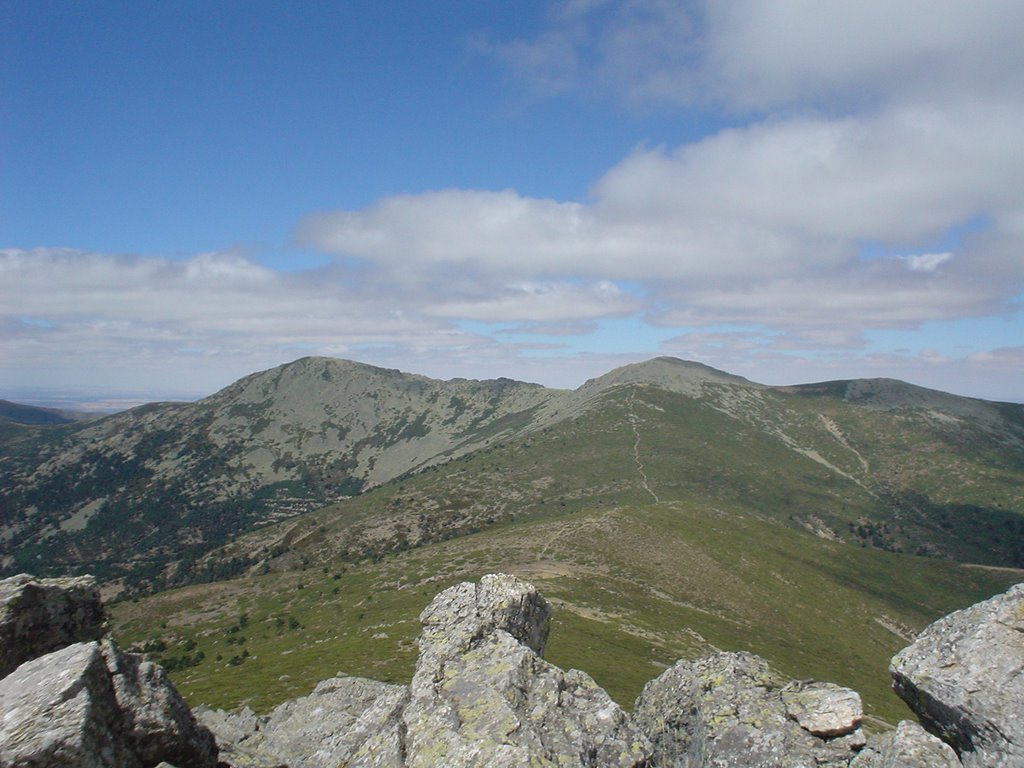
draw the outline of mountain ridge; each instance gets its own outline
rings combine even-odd
[[[860,517],[827,511],[791,513],[793,524],[822,535],[849,538],[846,526],[860,527],[859,543],[949,555],[957,550],[947,536],[920,536],[944,514],[965,520],[961,507],[973,505],[990,526],[1008,526],[1009,537],[996,564],[1017,565],[1016,520],[1024,438],[1024,407],[969,399],[888,380],[859,380],[779,387],[764,385],[698,363],[662,357],[616,369],[573,390],[555,390],[509,379],[444,381],[346,360],[309,356],[244,378],[195,403],[154,403],[85,423],[52,428],[0,450],[0,571],[91,567],[107,580],[128,577],[136,584],[181,578],[197,559],[249,531],[505,444],[529,445],[550,430],[564,434],[562,453],[587,449],[569,442],[575,423],[596,413],[618,413],[603,429],[619,435],[615,450],[624,469],[614,488],[639,487],[640,498],[659,499],[658,485],[673,487],[672,473],[693,474],[669,459],[687,445],[705,445],[693,464],[749,495],[765,483],[750,476],[751,469],[801,485],[813,474],[820,493],[875,510]],[[472,512],[476,507],[454,508],[446,518],[429,512],[438,535],[491,524],[513,513],[507,503],[505,512]],[[523,473],[519,489],[498,483],[506,497],[527,499],[536,514],[545,492],[523,490],[542,482],[553,488],[561,482],[537,463],[538,477]],[[918,533],[885,532],[881,525],[906,527],[908,517]],[[590,499],[595,491],[573,481],[571,494]],[[580,474],[572,459],[562,468],[563,478]],[[683,484],[701,494],[699,474]],[[977,492],[958,487],[955,478],[967,478]],[[136,553],[118,561],[118,546]],[[794,466],[780,475],[771,464]],[[905,451],[912,442],[928,450]]]
[[[28,405],[0,399],[0,421],[4,420],[19,424],[30,425],[58,425],[71,423],[85,416],[81,414],[74,414],[57,409]]]

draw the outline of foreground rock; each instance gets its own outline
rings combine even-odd
[[[24,662],[74,643],[99,639],[104,631],[105,615],[96,581],[91,577],[48,579],[37,579],[24,573],[0,581],[0,678],[9,674]]]
[[[636,703],[634,717],[637,725],[650,736],[654,746],[654,765],[684,768],[703,766],[748,766],[752,768],[796,768],[800,766],[847,766],[857,750],[866,744],[860,726],[862,715],[860,698],[854,691],[829,684],[808,684],[790,683],[771,672],[766,661],[748,653],[722,653],[695,661],[681,661],[646,685]]]
[[[961,764],[952,748],[936,737],[926,732],[919,724],[909,721],[901,721],[895,730],[875,737],[869,741],[867,745],[851,762],[851,768],[960,768]]]
[[[121,653],[111,641],[73,644],[25,663],[0,682],[0,765],[11,768],[62,768],[144,768],[164,761],[189,768],[216,768],[217,752],[211,732],[197,725],[183,702],[160,668],[138,655]]]
[[[0,765],[4,768],[58,768],[62,766],[81,768],[148,768],[164,761],[182,767],[213,768],[217,765],[217,750],[211,732],[199,726],[161,668],[137,654],[122,653],[111,640],[101,641],[105,617],[97,585],[91,577],[39,580],[24,574],[0,581]]]
[[[392,685],[355,677],[340,677],[320,682],[309,696],[286,702],[261,718],[248,709],[235,713],[204,709],[196,711],[197,718],[215,733],[221,746],[221,758],[236,766],[273,766],[284,764],[294,768],[334,768],[340,765],[371,764],[385,766],[401,766],[401,709],[408,697],[407,686]]]
[[[517,766],[532,765],[585,766],[639,766],[650,756],[647,741],[617,704],[585,672],[562,670],[539,657],[547,636],[550,607],[533,586],[508,575],[485,575],[479,584],[462,583],[440,594],[421,614],[420,658],[410,688],[410,700],[404,711],[406,764],[415,768],[431,766]]]
[[[695,661],[680,661],[646,686],[631,717],[584,673],[555,667],[541,658],[548,631],[550,606],[532,585],[508,575],[492,575],[442,591],[422,613],[418,663],[410,686],[397,686],[347,676],[324,681],[308,696],[282,704],[266,716],[203,710],[200,726],[159,667],[139,655],[120,652],[111,641],[76,642],[41,656],[24,635],[21,643],[31,658],[0,681],[0,768],[216,768],[336,768],[512,767],[665,768],[949,768],[987,766],[1024,768],[1021,750],[1024,716],[1024,585],[937,622],[892,661],[894,686],[918,712],[926,726],[949,744],[908,721],[865,742],[860,698],[854,691],[827,683],[789,681],[772,672],[765,660],[748,653],[721,653]],[[10,600],[16,618],[31,615],[38,602]],[[6,594],[24,595],[32,578],[19,576]],[[48,644],[67,610],[39,631]],[[62,605],[70,596],[49,595],[45,605]]]
[[[956,749],[964,766],[971,768],[985,766],[1024,767],[1024,584],[1018,584],[1006,593],[949,615],[929,626],[912,645],[895,656],[890,667],[895,689],[917,714],[926,727]]]

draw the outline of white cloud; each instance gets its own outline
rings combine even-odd
[[[555,4],[546,27],[533,38],[481,44],[522,78],[548,94],[600,89],[608,96],[634,103],[722,105],[737,115],[761,109],[756,118],[678,147],[640,147],[597,179],[586,202],[535,199],[511,191],[443,190],[383,199],[368,208],[310,216],[298,229],[303,243],[436,290],[441,298],[426,311],[430,315],[510,322],[568,322],[620,315],[642,303],[644,318],[662,327],[744,326],[765,329],[756,349],[783,352],[862,351],[871,329],[914,329],[930,321],[1013,313],[1015,297],[1024,293],[1024,262],[1018,250],[1024,215],[1024,102],[1018,88],[1024,76],[1024,50],[1015,42],[1024,31],[1024,5],[991,0],[974,4],[743,0],[731,4],[646,0],[590,0]],[[639,285],[639,292],[598,299],[589,287],[604,282]],[[900,256],[861,258],[865,243],[881,244]],[[955,242],[946,240],[978,220],[986,223]]]
[[[594,188],[600,206],[644,222],[654,220],[686,221],[693,227],[708,221],[800,238],[872,239],[907,243],[941,234],[945,229],[988,210],[1016,210],[1024,207],[1024,157],[1011,151],[1024,127],[1024,105],[1014,109],[1001,105],[964,104],[962,109],[895,108],[881,113],[837,119],[820,117],[773,120],[726,131],[671,151],[656,149],[637,152],[610,170]]]
[[[582,285],[567,283],[529,281],[507,285],[492,294],[478,298],[443,300],[425,310],[427,314],[441,317],[469,319],[491,322],[546,322],[626,315],[639,310],[640,306],[637,301],[621,291],[613,282],[605,281]]]
[[[896,3],[874,0],[735,0],[726,3],[709,0],[614,0],[593,3],[557,2],[545,28],[533,38],[489,42],[483,47],[538,94],[560,94],[575,90],[600,93],[632,103],[715,104],[738,110],[813,104],[824,106],[911,98],[931,100],[966,89],[978,94],[1007,93],[1024,73],[1024,53],[1018,43],[1024,24],[1024,6],[1013,0],[981,0],[969,3],[952,0],[906,0]]]
[[[363,258],[379,265],[410,268],[426,265],[482,266],[495,271],[508,263],[512,274],[547,272],[546,266],[582,252],[586,242],[585,223],[580,216],[582,208],[579,204],[525,198],[512,191],[441,190],[415,195],[390,196],[364,210],[321,213],[309,217],[300,224],[297,236],[301,242],[321,249]]]
[[[948,252],[941,253],[927,253],[902,257],[910,270],[921,272],[934,272],[939,266],[953,258],[955,254]]]
[[[129,379],[148,381],[160,391],[170,384],[165,373],[176,366],[188,372],[198,358],[210,357],[194,380],[176,382],[201,393],[251,371],[306,354],[352,355],[362,346],[400,344],[411,351],[473,347],[486,341],[423,311],[424,303],[393,289],[366,282],[355,285],[343,270],[325,270],[294,275],[276,273],[235,254],[203,254],[181,261],[147,257],[129,257],[48,249],[27,250],[0,250],[0,297],[5,331],[0,338],[1,386],[9,380],[27,384],[38,368],[41,385],[53,381],[54,371],[67,370],[77,385],[109,379],[108,370],[133,371]]]
[[[587,283],[639,281],[657,304],[648,311],[657,322],[671,325],[740,322],[819,333],[834,327],[855,340],[865,328],[904,327],[934,319],[1002,312],[1008,299],[1024,288],[1024,262],[1018,257],[1015,232],[1004,227],[1024,210],[1024,156],[1010,151],[1014,135],[1024,135],[1024,109],[952,114],[914,108],[836,120],[809,118],[769,121],[726,131],[671,151],[660,148],[639,150],[608,171],[594,186],[589,203],[528,199],[513,192],[442,191],[384,199],[368,209],[316,215],[299,227],[305,243],[422,281],[429,281],[439,298],[429,314],[506,321],[552,320],[620,315],[636,303],[626,295],[602,295],[562,278],[573,275]],[[912,245],[941,238],[947,231],[981,216],[992,222],[987,231],[965,238],[956,255],[927,251],[867,262],[859,259],[859,243],[873,241]],[[460,276],[441,285],[431,276],[439,270]]]
[[[974,2],[907,0],[895,4],[882,0],[745,0],[727,3],[708,3],[708,53],[702,74],[715,86],[715,94],[725,94],[737,106],[761,107],[812,100],[918,99],[942,99],[967,89],[977,94],[1006,93],[1024,72],[1024,56],[1017,41],[1024,26],[1024,6],[1012,0],[981,0]]]

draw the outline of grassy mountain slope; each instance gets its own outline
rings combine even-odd
[[[560,665],[584,668],[626,705],[663,664],[713,648],[755,650],[788,675],[833,680],[860,689],[870,711],[891,721],[907,714],[888,690],[887,659],[929,621],[1021,581],[1024,571],[1012,569],[1024,541],[1020,407],[948,398],[897,383],[844,382],[793,388],[769,388],[678,361],[659,360],[617,371],[540,406],[521,430],[507,433],[486,447],[392,481],[367,493],[243,536],[196,565],[200,570],[234,562],[248,577],[169,593],[117,607],[118,632],[128,642],[167,644],[163,658],[182,660],[176,679],[193,701],[232,706],[247,700],[260,709],[308,690],[316,680],[340,671],[393,680],[406,680],[415,658],[416,615],[431,597],[450,583],[500,569],[534,580],[557,607],[548,657]]]
[[[443,382],[345,361],[309,358],[246,378],[200,402],[153,404],[84,424],[59,428],[32,442],[12,444],[0,456],[0,572],[90,570],[105,579],[125,577],[138,586],[175,578],[175,562],[186,572],[196,556],[244,531],[272,520],[286,518],[438,460],[485,445],[550,396],[552,390],[508,380]]]
[[[398,517],[370,502],[345,505],[339,519],[366,517],[364,528],[333,541],[347,551],[379,551],[476,529],[511,515],[534,515],[547,505],[638,499],[736,498],[821,535],[891,549],[1004,565],[1024,565],[1020,511],[1024,458],[1024,406],[986,403],[886,381],[837,382],[786,388],[769,388],[695,363],[662,358],[610,372],[569,393],[507,380],[443,382],[344,361],[308,358],[246,378],[199,403],[154,404],[84,424],[53,427],[7,443],[0,452],[0,572],[89,570],[109,581],[121,578],[138,589],[237,574],[263,556],[207,558],[197,574],[195,564],[217,547],[263,525],[284,520],[383,482],[500,445],[514,452],[495,455],[502,467],[463,477],[462,486],[423,501],[391,500],[405,510]],[[642,430],[648,485],[632,471]],[[282,533],[273,550],[292,547]]]
[[[493,571],[509,571],[535,582],[556,607],[547,657],[558,665],[585,669],[621,703],[630,704],[644,683],[678,658],[697,656],[713,648],[754,650],[791,677],[835,680],[862,692],[868,711],[892,722],[908,713],[888,689],[887,661],[932,619],[1001,590],[1024,577],[1024,572],[971,568],[950,562],[848,546],[795,531],[775,522],[679,501],[554,513],[359,563],[328,561],[306,568],[175,590],[114,606],[114,634],[124,643],[150,649],[177,668],[172,675],[190,702],[232,707],[248,704],[262,711],[287,698],[307,693],[318,680],[342,672],[398,682],[408,682],[414,662],[419,610],[443,587]]]
[[[852,404],[841,398],[823,398],[730,382],[703,382],[700,394],[682,394],[644,383],[613,384],[586,398],[585,407],[569,409],[561,420],[548,420],[475,453],[318,512],[316,531],[310,534],[300,522],[267,528],[216,554],[220,560],[246,556],[256,568],[292,568],[338,554],[353,560],[472,532],[504,521],[542,516],[564,509],[594,509],[617,505],[676,501],[727,504],[830,540],[998,566],[1024,566],[1024,455],[1013,422],[999,421],[1002,431],[915,411],[897,414]]]

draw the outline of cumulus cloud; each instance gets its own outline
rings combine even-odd
[[[207,394],[243,375],[308,354],[347,357],[434,375],[535,377],[565,385],[572,380],[555,365],[529,361],[529,355],[561,348],[540,339],[529,344],[503,342],[462,328],[466,319],[525,322],[537,328],[579,328],[598,317],[621,316],[638,310],[636,300],[609,281],[511,281],[461,273],[420,279],[396,279],[398,272],[337,267],[294,273],[279,273],[256,264],[241,253],[205,253],[181,260],[82,252],[68,249],[0,249],[0,387],[51,386],[56,377],[83,386],[109,384],[111,369],[133,383],[117,391],[141,388],[167,396]],[[173,381],[168,377],[169,370],[191,371]]]
[[[540,94],[561,94],[584,89],[631,103],[712,104],[740,111],[809,103],[834,106],[842,101],[866,103],[896,99],[932,99],[969,88],[978,94],[1006,93],[1024,72],[1024,54],[1017,42],[1024,23],[1024,7],[1012,0],[983,0],[967,3],[910,0],[896,4],[877,0],[737,0],[725,3],[708,0],[611,0],[596,2],[556,2],[544,28],[531,38],[483,41],[479,46],[503,64],[513,76]]]
[[[1024,107],[1018,84],[1024,76],[1024,51],[1015,43],[1024,28],[1024,6],[996,0],[959,4],[749,0],[726,4],[667,0],[572,0],[554,4],[543,29],[531,38],[477,42],[518,78],[546,94],[573,95],[596,87],[608,97],[630,103],[721,106],[744,118],[709,136],[679,146],[638,147],[596,179],[584,202],[529,198],[513,191],[443,190],[386,198],[365,209],[320,213],[298,227],[302,244],[425,281],[437,270],[464,275],[461,295],[442,287],[445,298],[428,310],[433,315],[513,322],[582,321],[639,310],[650,323],[664,328],[733,325],[766,329],[757,350],[863,350],[868,331],[915,327],[929,322],[1013,312],[1024,285],[1024,261],[1018,253],[1024,218],[1024,155],[1015,150],[1024,131]],[[628,283],[640,287],[631,294],[593,288]],[[885,255],[864,256],[865,243],[882,244]]]
[[[178,261],[163,258],[86,253],[62,249],[0,250],[0,300],[6,332],[0,340],[0,359],[10,375],[20,367],[22,383],[26,383],[25,372],[38,365],[46,377],[38,383],[52,381],[53,369],[75,371],[75,382],[108,366],[123,370],[151,369],[155,385],[166,384],[157,378],[176,363],[188,370],[188,360],[215,356],[218,362],[203,366],[205,379],[189,383],[200,393],[244,374],[306,353],[352,356],[358,348],[401,344],[405,349],[424,351],[467,348],[486,341],[424,311],[424,302],[399,290],[366,282],[355,285],[345,270],[333,269],[286,275],[265,268],[236,253],[208,253]]]
[[[308,217],[298,226],[297,237],[302,244],[367,260],[378,265],[412,268],[442,264],[460,266],[483,266],[490,270],[500,270],[507,265],[511,274],[546,273],[549,264],[571,259],[573,253],[583,253],[587,237],[580,204],[525,198],[512,191],[442,190],[420,194],[388,197],[368,208],[358,211],[325,212]]]
[[[1001,224],[1024,209],[1024,157],[1006,155],[1014,134],[1024,135],[1024,110],[1008,112],[984,126],[988,141],[980,141],[982,117],[915,108],[837,120],[809,118],[769,121],[732,129],[675,149],[636,150],[594,184],[592,200],[584,203],[529,199],[512,192],[442,191],[385,199],[364,210],[317,214],[299,226],[304,244],[408,275],[428,275],[440,268],[463,271],[468,298],[444,299],[430,310],[431,314],[507,321],[582,318],[623,314],[636,300],[614,290],[614,281],[640,281],[653,302],[648,315],[660,324],[756,323],[821,332],[823,328],[842,327],[854,339],[863,328],[907,326],[933,319],[995,313],[1024,285],[1024,266],[1011,244],[1016,235]],[[868,241],[907,244],[931,241],[980,216],[992,220],[986,232],[962,241],[959,253],[928,251],[866,261],[860,257],[859,244]],[[590,282],[587,288],[558,279],[570,274]]]
[[[1024,7],[1011,0],[981,0],[969,3],[913,0],[897,3],[869,0],[851,3],[840,0],[743,0],[730,3],[707,2],[708,54],[701,74],[738,107],[762,107],[810,100],[831,101],[838,97],[849,99],[935,99],[968,89],[978,94],[1007,93],[1024,69],[1024,56],[1015,41],[1024,25]]]

